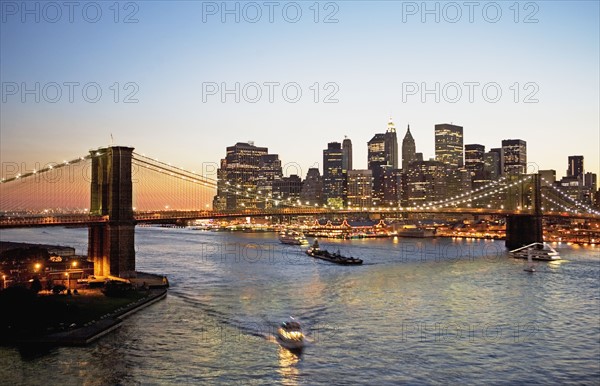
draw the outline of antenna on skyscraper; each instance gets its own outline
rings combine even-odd
[[[114,146],[114,140],[112,132],[110,135],[111,139],[111,146]]]

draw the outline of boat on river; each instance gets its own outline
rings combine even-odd
[[[518,258],[534,260],[549,261],[561,260],[559,253],[547,243],[541,243],[537,242],[509,251],[511,257]]]
[[[304,335],[301,327],[299,323],[293,319],[282,323],[278,329],[276,335],[276,340],[284,347],[290,350],[301,350],[304,346]]]
[[[302,232],[296,231],[287,230],[279,234],[279,240],[281,243],[293,245],[305,245],[310,243],[308,241]]]
[[[358,258],[342,256],[339,251],[332,253],[326,250],[320,249],[319,245],[316,239],[313,246],[306,250],[306,254],[312,257],[317,258],[328,261],[338,264],[343,265],[359,265],[363,263],[363,260]]]

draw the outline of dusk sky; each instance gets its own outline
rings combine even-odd
[[[265,3],[227,2],[229,8],[239,7],[239,23],[233,14],[222,14],[222,2],[156,1],[120,3],[118,15],[112,3],[77,3],[70,22],[69,8],[56,9],[37,2],[27,2],[34,13],[26,13],[22,2],[1,2],[0,71],[2,86],[0,152],[4,175],[6,163],[24,163],[27,167],[84,155],[90,149],[111,144],[111,133],[116,144],[134,146],[136,151],[191,170],[209,170],[225,156],[225,147],[250,140],[279,154],[283,164],[298,163],[304,178],[308,167],[322,163],[322,151],[330,141],[342,141],[345,134],[353,141],[355,169],[367,168],[366,142],[376,133],[385,131],[390,115],[396,124],[400,144],[409,123],[419,151],[427,158],[434,157],[434,124],[453,123],[464,127],[464,144],[479,143],[489,148],[499,147],[502,139],[516,138],[527,140],[528,160],[543,169],[555,169],[559,178],[565,174],[568,155],[584,155],[586,171],[600,173],[599,104],[600,33],[598,1],[566,2],[497,2],[500,11],[483,1],[473,9],[472,23],[464,3],[427,2],[431,10],[438,4],[439,23],[435,14],[423,14],[422,2],[319,2],[316,16],[314,2],[276,3],[271,24]],[[239,104],[233,94],[221,94],[222,84],[232,90],[239,81]],[[438,95],[423,93],[423,86],[432,90],[439,81]],[[470,102],[468,93],[470,82],[477,82]],[[269,82],[277,82],[270,103]],[[37,81],[39,90],[28,95],[23,88],[34,89]],[[293,103],[298,88],[303,92],[297,103]],[[75,90],[69,102],[69,84]]]

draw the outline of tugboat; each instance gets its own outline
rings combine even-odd
[[[306,252],[309,256],[329,261],[337,264],[344,265],[359,265],[363,263],[363,260],[358,258],[342,256],[339,252],[331,253],[326,250],[321,250],[319,246],[318,241],[315,239],[313,246],[309,248]]]
[[[309,244],[308,240],[307,240],[302,232],[294,231],[286,230],[288,231],[281,232],[279,236],[279,240],[281,243],[295,245],[304,245]]]
[[[277,331],[276,338],[279,343],[284,347],[290,350],[301,350],[304,346],[304,335],[301,328],[300,324],[292,318],[292,320],[284,322],[281,324]]]

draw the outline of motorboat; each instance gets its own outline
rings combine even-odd
[[[304,245],[309,244],[308,240],[307,240],[302,232],[296,231],[287,230],[279,234],[279,240],[281,243],[293,245]]]
[[[541,243],[537,242],[509,251],[510,255],[515,258],[519,258],[531,260],[552,261],[557,260],[561,260],[559,253],[547,243]]]
[[[346,265],[359,265],[363,263],[363,260],[358,258],[352,257],[346,257],[341,255],[339,251],[332,253],[326,250],[320,249],[319,245],[316,239],[313,246],[306,250],[306,254],[312,257],[321,259],[332,262],[337,264]]]
[[[282,323],[277,330],[276,336],[276,340],[284,347],[291,350],[300,350],[304,347],[305,339],[302,329],[299,323],[295,320],[291,320]]]

